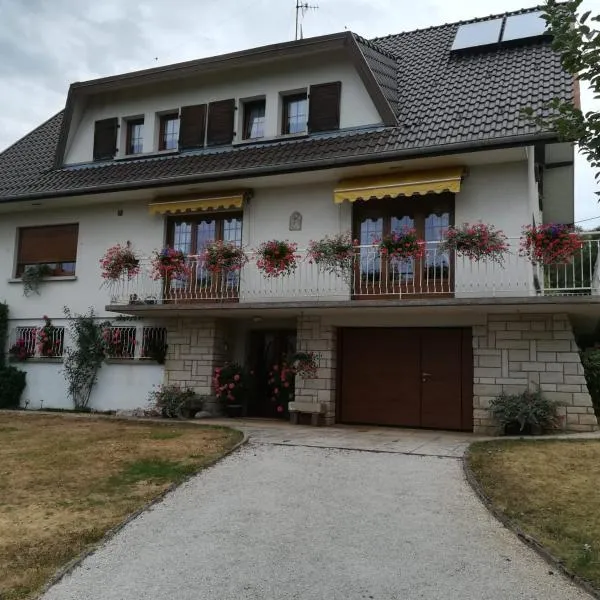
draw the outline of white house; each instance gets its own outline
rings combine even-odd
[[[130,409],[143,406],[153,385],[173,382],[209,395],[214,369],[234,359],[254,370],[259,391],[247,407],[250,416],[277,416],[264,389],[270,368],[296,349],[320,354],[317,379],[296,379],[295,401],[323,406],[325,423],[363,423],[491,432],[490,400],[501,392],[516,392],[539,385],[548,397],[562,402],[567,429],[582,431],[597,427],[571,325],[598,314],[597,240],[587,239],[581,251],[587,260],[551,267],[534,266],[518,252],[523,225],[573,222],[573,148],[522,117],[521,108],[529,106],[548,115],[544,103],[555,97],[576,98],[578,83],[563,71],[535,8],[369,40],[345,32],[72,84],[64,109],[0,155],[0,295],[10,306],[11,343],[23,338],[31,347],[43,314],[63,328],[63,306],[78,314],[93,306],[100,320],[110,319],[124,343],[118,356],[103,367],[90,404],[97,409]],[[510,248],[503,265],[456,256],[438,248],[447,226],[467,222],[492,224],[508,235]],[[70,407],[60,363],[67,337],[60,339],[55,357],[31,357],[19,365],[29,373],[25,399],[31,407]],[[359,244],[350,274],[340,275],[322,270],[305,255],[310,241],[349,231]],[[99,262],[107,247],[128,242],[143,258],[140,273],[131,280],[103,287]],[[269,239],[297,243],[298,266],[290,275],[269,279],[258,270],[253,250]],[[207,243],[220,238],[246,248],[251,259],[238,274],[216,277],[206,271],[201,255]],[[400,263],[383,258],[374,239],[409,226],[426,242],[424,258]],[[150,277],[151,252],[168,245],[184,252],[192,275],[166,286]],[[24,296],[21,275],[28,266],[40,264],[51,270],[37,293]],[[147,358],[149,336],[169,344],[164,366]]]

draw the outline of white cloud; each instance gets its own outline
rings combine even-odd
[[[294,39],[294,0],[114,0],[0,0],[0,90],[0,149],[8,146],[63,107],[68,86],[72,82]],[[538,4],[535,0],[384,0],[310,0],[309,4],[319,4],[319,10],[307,12],[303,25],[305,37],[350,29],[368,38],[517,9]],[[576,167],[576,218],[581,219],[600,215],[600,209],[592,192],[597,189],[591,169],[584,160],[578,159]],[[600,103],[584,90],[582,96],[584,108],[600,110]],[[585,0],[583,7],[598,11],[597,0]]]

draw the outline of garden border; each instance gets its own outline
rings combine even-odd
[[[471,445],[468,446],[462,458],[463,472],[466,480],[474,492],[482,503],[490,513],[494,517],[507,529],[513,533],[526,545],[532,549],[552,567],[554,568],[580,588],[596,599],[600,600],[600,589],[593,586],[590,582],[574,573],[568,568],[564,564],[560,559],[555,556],[538,540],[525,532],[500,509],[496,507],[492,500],[485,492],[468,463],[468,457]],[[498,440],[488,440],[493,442]]]
[[[187,476],[179,482],[173,483],[164,490],[157,496],[129,515],[121,522],[106,532],[102,538],[58,570],[54,574],[34,596],[32,596],[33,600],[40,600],[47,591],[82,564],[84,560],[95,553],[121,531],[128,524],[143,513],[163,501],[166,496],[204,471],[214,466],[219,462],[235,452],[249,441],[249,435],[232,427],[225,427],[221,425],[214,425],[202,424],[202,426],[214,428],[229,429],[242,433],[242,439],[225,453],[211,461],[195,472]],[[155,419],[122,418],[104,415],[105,419],[124,421],[152,422],[157,423]],[[174,419],[167,423],[162,420],[164,425],[174,425]],[[92,417],[104,416],[91,414]],[[192,428],[196,424],[189,424]]]

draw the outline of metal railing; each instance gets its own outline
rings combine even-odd
[[[397,260],[383,257],[375,245],[357,247],[352,266],[344,270],[325,270],[310,260],[305,250],[297,251],[297,267],[291,274],[280,277],[265,277],[256,265],[255,256],[249,253],[249,262],[239,271],[221,274],[210,273],[199,256],[188,256],[189,276],[166,283],[151,277],[150,259],[141,259],[141,271],[134,279],[117,282],[109,289],[111,305],[141,305],[216,302],[250,302],[320,300],[343,300],[371,298],[444,297],[521,297],[541,295],[600,295],[600,235],[586,237],[583,247],[569,264],[545,266],[535,265],[519,254],[519,238],[508,239],[510,250],[506,253],[502,264],[489,261],[474,261],[442,251],[439,243],[427,243],[424,258],[417,260]]]

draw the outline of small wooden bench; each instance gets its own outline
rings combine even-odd
[[[299,424],[300,414],[309,414],[311,417],[311,426],[318,426],[320,423],[320,416],[325,413],[325,408],[323,404],[319,403],[297,401],[293,401],[288,403],[288,408],[290,415],[290,422],[293,424]]]

